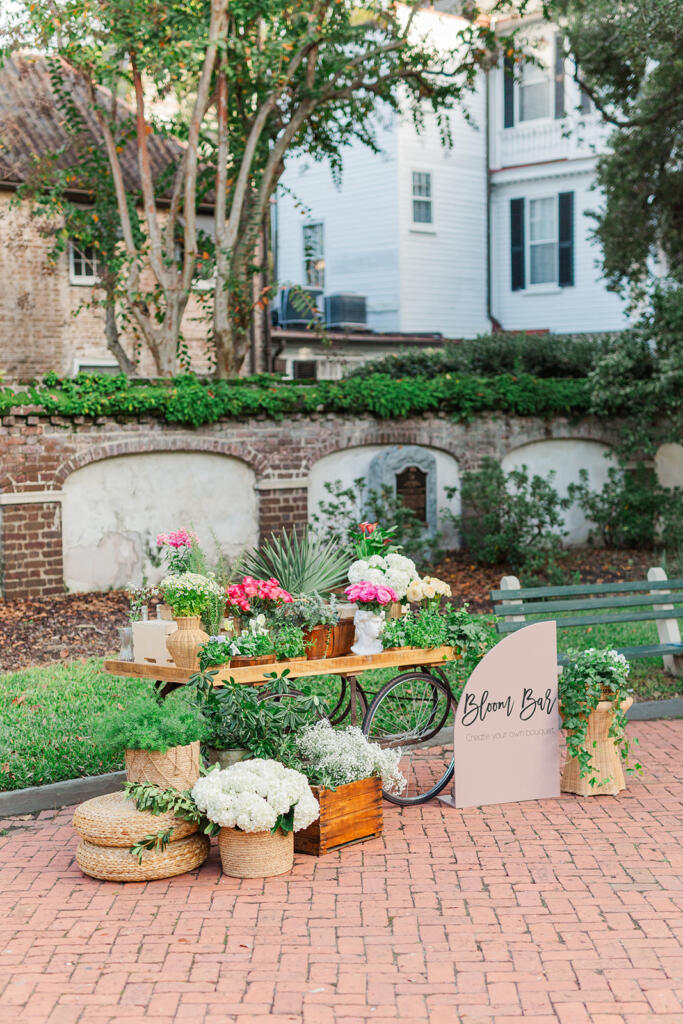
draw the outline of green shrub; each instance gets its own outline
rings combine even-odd
[[[569,507],[570,501],[559,496],[552,483],[555,474],[551,473],[547,479],[537,475],[530,477],[526,465],[506,473],[494,458],[486,456],[478,470],[463,473],[461,490],[462,514],[452,517],[475,561],[486,565],[505,564],[512,569],[532,574],[542,571],[551,575],[558,573],[557,562],[562,553],[562,541],[565,534],[561,512]],[[456,488],[449,490],[450,496],[456,492]]]
[[[409,349],[360,366],[349,373],[348,378],[367,378],[378,373],[386,374],[393,378],[412,377],[431,377],[435,375],[451,373],[496,377],[502,374],[529,374],[541,378],[584,378],[610,343],[611,336],[591,334],[564,335],[497,332],[470,340],[448,344],[438,349]]]
[[[160,701],[152,691],[144,690],[127,699],[125,704],[117,704],[109,707],[97,724],[93,732],[104,750],[144,749],[165,752],[171,747],[186,745],[204,737],[205,727],[198,709],[186,700],[180,698],[173,701]]]

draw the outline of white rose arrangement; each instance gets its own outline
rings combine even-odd
[[[406,780],[399,768],[402,751],[397,748],[382,749],[378,744],[369,742],[358,727],[349,727],[342,729],[333,729],[328,720],[322,720],[301,732],[296,739],[297,750],[306,763],[310,778],[317,785],[340,786],[373,776],[381,777],[383,788],[386,792],[400,794],[406,786]]]
[[[378,586],[388,586],[395,592],[400,601],[405,599],[409,584],[417,577],[417,570],[414,562],[408,557],[395,553],[391,553],[386,556],[373,555],[366,559],[360,559],[352,563],[348,572],[348,579],[351,584],[363,582],[368,582]]]
[[[240,829],[245,832],[260,832],[288,826],[284,820],[293,811],[293,830],[297,831],[305,828],[319,817],[319,806],[304,775],[273,760],[255,759],[241,762],[222,770],[214,770],[198,780],[192,790],[192,796],[198,808],[213,822],[223,827]]]
[[[438,607],[444,597],[450,597],[452,594],[451,588],[446,582],[434,577],[426,576],[421,579],[417,578],[412,580],[406,590],[406,596],[409,603],[421,603],[425,601],[435,604]]]

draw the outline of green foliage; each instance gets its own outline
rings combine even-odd
[[[354,546],[357,552],[366,547],[372,554],[374,533],[367,537],[363,537],[363,544],[358,543],[358,522],[365,517],[374,522],[392,523],[391,529],[381,531],[384,537],[390,536],[390,545],[379,547],[378,552],[401,551],[418,562],[436,562],[441,555],[441,535],[437,532],[432,534],[411,509],[387,486],[378,491],[367,487],[367,480],[361,477],[354,480],[352,486],[346,488],[339,480],[325,482],[326,497],[318,502],[318,510],[312,516],[313,527],[326,540],[344,547]]]
[[[661,531],[665,545],[677,536],[683,523],[683,492],[680,488],[668,489],[659,484],[654,470],[639,463],[632,469],[611,466],[608,471],[608,479],[599,492],[593,492],[589,486],[587,470],[580,470],[580,484],[569,485],[569,498],[576,502],[589,520],[597,526],[601,540],[606,547],[654,549]]]
[[[463,536],[464,542],[476,561],[486,565],[504,564],[513,569],[531,573],[557,571],[557,562],[562,552],[562,538],[567,534],[562,528],[561,511],[569,507],[569,499],[560,498],[552,483],[554,472],[546,479],[538,475],[531,477],[526,465],[506,473],[494,458],[485,457],[478,470],[464,472],[461,485],[462,514],[452,518]]]
[[[296,596],[292,602],[277,607],[273,613],[273,620],[276,629],[282,624],[293,625],[299,627],[306,633],[318,625],[336,625],[339,620],[336,598],[332,595],[329,601],[325,601],[319,593]]]
[[[172,747],[186,745],[203,738],[205,730],[204,723],[195,706],[186,699],[179,698],[172,702],[160,701],[151,690],[142,690],[129,698],[126,702],[108,708],[96,725],[95,735],[104,750],[144,749],[165,752]]]
[[[304,634],[302,628],[290,624],[282,623],[271,631],[272,642],[277,659],[287,658],[296,658],[305,656]]]
[[[274,649],[273,640],[270,634],[266,632],[257,632],[250,629],[246,629],[232,639],[230,644],[232,656],[255,657],[260,657],[274,654]]]
[[[423,607],[387,621],[381,638],[384,649],[395,647],[414,647],[427,648],[443,646],[454,647],[471,672],[485,654],[499,639],[494,627],[495,619],[485,620],[469,613],[468,605],[464,604],[460,609],[451,604],[442,612],[435,608]]]
[[[367,378],[377,374],[387,375],[394,379],[409,378],[429,378],[445,374],[457,374],[462,376],[497,377],[504,373],[517,376],[530,375],[537,378],[584,378],[611,340],[611,335],[595,334],[543,334],[511,333],[502,331],[459,342],[450,342],[437,349],[408,349],[364,364],[350,371],[346,378]]]
[[[559,707],[566,736],[568,756],[578,758],[581,778],[592,772],[592,752],[586,745],[588,718],[601,700],[609,700],[614,706],[614,717],[608,735],[613,738],[623,760],[627,761],[630,745],[625,731],[626,714],[620,705],[630,693],[628,686],[629,665],[625,658],[612,650],[597,650],[592,648],[587,650],[569,652],[570,660],[559,676]],[[597,778],[593,773],[589,780],[590,785],[595,785]],[[631,770],[640,770],[641,766],[637,763]]]
[[[259,548],[244,555],[240,561],[238,570],[239,574],[249,574],[258,579],[276,578],[282,587],[292,595],[326,594],[346,581],[347,572],[351,559],[351,555],[332,541],[324,541],[305,530],[300,536],[295,529],[288,531],[284,529],[278,534],[271,534],[270,540],[262,543]]]
[[[125,794],[133,800],[138,810],[155,815],[173,813],[176,817],[197,825],[202,833],[210,836],[215,835],[220,831],[220,827],[206,818],[196,805],[189,791],[181,791],[174,789],[163,789],[152,783],[141,783],[125,782],[124,787]],[[174,828],[172,827],[148,834],[132,846],[129,851],[142,863],[145,851],[163,851],[172,839]]]
[[[60,378],[52,372],[23,391],[0,387],[0,414],[5,415],[15,406],[28,405],[37,407],[38,414],[68,418],[80,416],[151,417],[166,422],[197,426],[222,420],[244,419],[262,414],[277,420],[297,414],[336,413],[357,416],[367,413],[381,419],[397,419],[428,412],[448,412],[455,420],[469,422],[479,413],[497,411],[510,414],[546,416],[586,414],[590,397],[586,380],[555,380],[505,374],[495,378],[443,375],[426,378],[394,380],[385,373],[339,381],[322,381],[309,385],[293,381],[281,381],[269,375],[242,379],[208,381],[189,375],[147,383],[118,376],[79,373],[75,378]]]
[[[145,851],[163,852],[167,847],[172,838],[174,828],[170,828],[146,835],[130,847],[130,853],[137,858],[140,865],[143,860]]]
[[[200,669],[204,672],[207,668],[216,667],[226,664],[230,661],[230,638],[222,636],[212,636],[209,640],[202,645],[199,650],[199,659]]]

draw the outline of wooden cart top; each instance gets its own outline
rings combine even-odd
[[[270,663],[239,668],[223,667],[217,670],[213,685],[220,685],[232,678],[236,683],[262,685],[268,682],[264,674],[275,672],[281,673],[288,668],[291,679],[319,675],[351,676],[375,669],[394,667],[432,666],[458,658],[451,646],[427,649],[407,648],[388,650],[376,655],[362,657],[351,655],[335,658]],[[173,666],[108,659],[104,661],[104,671],[115,676],[145,678],[160,682],[182,684],[187,683],[194,672]]]

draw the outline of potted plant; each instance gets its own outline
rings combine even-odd
[[[110,707],[100,720],[97,730],[97,737],[102,746],[111,750],[124,750],[125,764],[128,780],[132,782],[150,782],[165,788],[184,790],[191,789],[199,775],[200,757],[200,741],[206,733],[205,723],[197,708],[182,695],[160,702],[150,688],[138,692],[123,705],[118,703]]]
[[[224,873],[239,878],[268,877],[289,871],[293,864],[293,832],[308,827],[318,816],[318,804],[304,775],[273,760],[254,759],[242,762],[225,769],[212,771],[195,783],[191,794],[197,806],[210,821],[220,826],[218,844]]]
[[[209,600],[220,593],[220,588],[213,578],[190,572],[170,574],[162,581],[160,588],[165,601],[170,605],[178,629],[167,638],[167,647],[177,667],[195,670],[199,667],[198,656],[199,649],[210,637],[200,628],[201,616]]]
[[[303,630],[298,626],[285,623],[281,623],[272,630],[271,637],[277,661],[294,661],[306,658],[306,653]]]
[[[340,621],[335,599],[331,598],[329,602],[325,602],[319,594],[297,595],[288,605],[277,610],[274,616],[276,626],[280,623],[293,624],[302,629],[307,659],[324,659],[330,655],[333,645],[333,629]]]
[[[382,643],[379,638],[384,627],[384,609],[398,599],[396,593],[389,586],[377,585],[368,581],[361,581],[346,588],[345,593],[349,600],[357,605],[357,610],[354,616],[355,636],[352,652],[360,656],[379,654],[383,651]]]
[[[296,752],[300,760],[300,768],[306,775],[320,807],[320,818],[296,834],[295,851],[323,855],[348,844],[371,839],[381,834],[383,828],[382,791],[401,793],[407,782],[399,770],[400,749],[382,749],[377,743],[370,743],[357,726],[334,730],[328,721],[323,720],[299,733],[295,739]]]
[[[369,582],[379,586],[389,587],[396,593],[396,600],[387,611],[389,617],[395,617],[401,613],[401,603],[405,601],[408,587],[417,577],[417,570],[413,560],[395,551],[390,550],[387,554],[372,553],[353,562],[349,569],[348,577],[351,584],[363,582]],[[377,531],[371,535],[374,537]]]
[[[273,661],[275,655],[273,641],[264,624],[253,618],[249,623],[249,627],[230,641],[231,667],[238,668],[269,663]]]
[[[199,668],[203,672],[210,668],[229,667],[231,660],[230,648],[231,638],[220,635],[215,635],[209,637],[205,643],[201,646],[198,653],[199,663]]]
[[[562,775],[561,790],[579,795],[616,794],[625,788],[623,765],[628,759],[630,744],[625,731],[627,710],[634,703],[628,687],[629,664],[625,657],[613,650],[592,649],[569,652],[569,661],[559,676],[559,708],[567,743],[567,756]],[[640,770],[639,763],[627,771]]]

